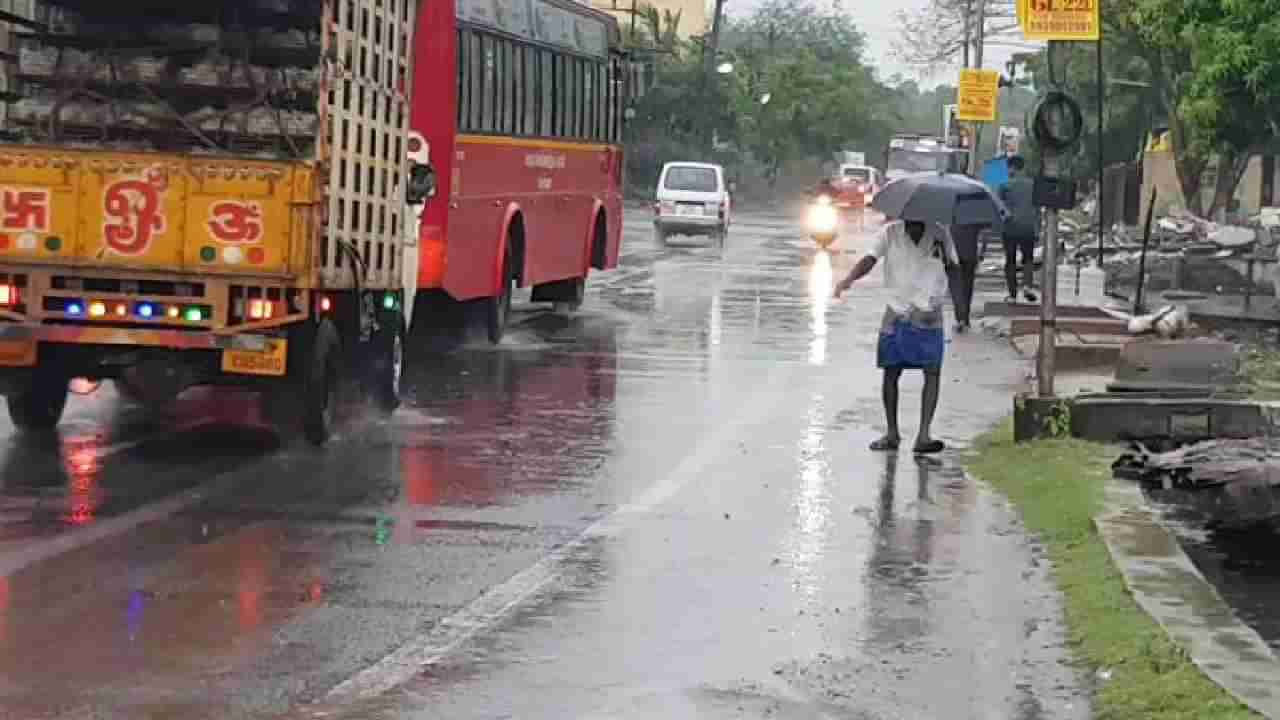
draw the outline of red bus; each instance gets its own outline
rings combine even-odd
[[[534,301],[581,305],[588,272],[617,266],[622,222],[622,137],[625,68],[616,18],[570,0],[425,0],[420,7],[415,45],[410,155],[428,159],[439,181],[435,196],[422,208],[416,277],[406,277],[407,287],[416,287],[419,298],[443,295],[450,311],[479,305],[490,340],[498,343],[506,327],[514,287],[532,287]]]

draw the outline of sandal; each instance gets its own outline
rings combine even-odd
[[[937,454],[943,452],[946,448],[945,443],[939,440],[931,440],[930,442],[915,445],[913,450],[915,454],[926,455]]]
[[[900,444],[900,440],[886,436],[875,441],[870,445],[870,449],[874,451],[881,452],[894,451],[899,449]]]

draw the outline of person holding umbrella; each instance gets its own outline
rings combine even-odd
[[[934,454],[945,450],[945,444],[931,436],[931,426],[940,395],[940,379],[945,347],[942,306],[948,293],[947,265],[960,262],[948,226],[994,224],[1008,214],[1001,202],[983,185],[959,174],[933,174],[906,177],[889,183],[874,199],[872,206],[894,220],[886,224],[872,249],[834,289],[837,299],[883,261],[888,296],[877,343],[877,365],[883,372],[882,397],[886,415],[887,433],[870,446],[875,451],[896,451],[902,442],[898,421],[899,381],[904,370],[921,370],[925,380],[919,427],[913,449],[918,454]]]

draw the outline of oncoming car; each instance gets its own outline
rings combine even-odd
[[[718,243],[723,243],[731,221],[731,199],[723,168],[714,164],[686,162],[671,162],[664,166],[659,178],[654,209],[655,234],[658,241],[664,243],[670,235],[710,236]]]

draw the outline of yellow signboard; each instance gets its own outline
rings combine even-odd
[[[996,118],[998,95],[999,73],[993,70],[963,69],[960,76],[958,99],[957,120],[965,122],[994,122]]]
[[[1097,41],[1100,36],[1099,0],[1018,0],[1020,12],[1020,23],[1026,39],[1037,41],[1057,40],[1068,41]]]

